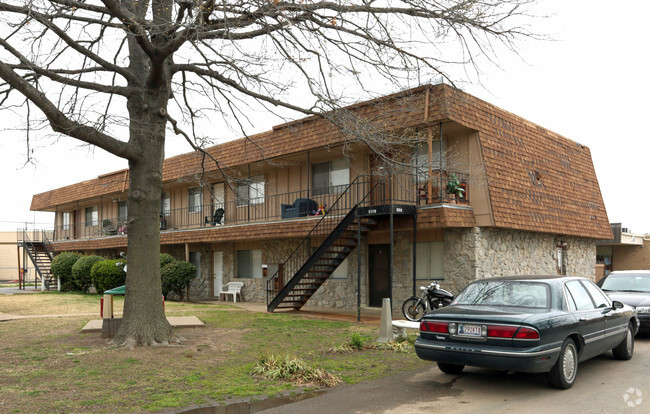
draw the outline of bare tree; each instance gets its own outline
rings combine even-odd
[[[321,114],[345,104],[345,91],[352,86],[369,96],[373,85],[408,87],[441,76],[447,78],[451,66],[477,67],[483,57],[496,58],[496,44],[514,50],[513,43],[518,37],[531,35],[521,25],[533,0],[336,0],[330,1],[286,0],[0,0],[0,107],[21,112],[25,117],[28,143],[35,131],[29,126],[42,119],[55,133],[66,135],[105,150],[129,161],[129,274],[123,322],[115,341],[125,345],[164,343],[178,340],[165,318],[160,298],[159,241],[158,220],[165,138],[168,130],[184,137],[197,151],[209,142],[205,126],[226,123],[244,132],[250,106],[259,105],[274,113]],[[295,99],[296,91],[303,91],[301,99]]]

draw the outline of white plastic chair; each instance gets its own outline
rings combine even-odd
[[[241,290],[244,284],[243,282],[230,282],[223,286],[223,287],[221,291],[220,292],[220,296],[223,295],[232,295],[233,297],[233,302],[236,303],[236,298],[238,294],[240,298],[240,301],[242,301]]]

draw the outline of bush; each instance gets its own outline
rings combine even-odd
[[[365,342],[364,338],[357,332],[354,332],[352,335],[351,340],[349,345],[353,348],[358,349],[356,350],[361,350],[364,348]]]
[[[54,257],[51,266],[52,274],[59,279],[60,279],[62,291],[68,291],[81,290],[75,283],[72,274],[72,268],[77,261],[83,255],[73,252],[63,252]]]
[[[162,253],[161,255],[160,253],[160,267],[161,269],[168,264],[173,263],[177,260],[172,256],[171,255],[166,253]]]
[[[165,297],[169,297],[170,292],[176,294],[182,301],[183,294],[183,290],[187,288],[192,280],[196,276],[197,268],[192,264],[185,261],[175,261],[164,266],[161,270],[162,293]]]
[[[124,267],[124,260],[102,260],[104,261],[99,261],[94,264],[91,269],[91,279],[96,288],[98,293],[102,294],[106,291],[125,284],[126,274],[123,269]]]
[[[72,279],[77,287],[82,291],[87,293],[89,289],[92,285],[91,270],[94,264],[105,259],[101,257],[93,255],[80,257],[72,267]]]

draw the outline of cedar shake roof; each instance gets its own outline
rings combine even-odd
[[[612,235],[590,153],[588,148],[448,85],[427,85],[347,107],[345,109],[366,120],[376,128],[390,129],[452,121],[477,131],[484,161],[489,194],[496,227],[605,239],[611,239]],[[269,131],[208,148],[208,152],[219,160],[221,168],[229,168],[345,142],[346,137],[336,125],[322,117],[313,116],[277,126]],[[123,170],[80,183],[35,195],[30,210],[53,210],[58,205],[121,192],[128,188],[128,172]],[[170,182],[201,173],[202,154],[194,152],[165,159],[163,169],[163,182]],[[452,221],[463,226],[472,225],[471,217]],[[213,161],[205,159],[206,172],[217,170]]]

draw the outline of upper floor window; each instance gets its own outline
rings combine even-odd
[[[189,195],[188,204],[190,213],[200,212],[202,208],[202,191],[200,187],[195,187],[188,190]]]
[[[164,216],[166,216],[170,215],[170,194],[167,192],[163,192],[161,195],[161,203],[160,214]]]
[[[416,244],[416,279],[433,279],[440,280],[444,279],[444,241],[434,241],[432,242],[420,242]]]
[[[69,230],[70,228],[70,219],[71,213],[69,212],[62,212],[62,229],[65,230]]]
[[[128,215],[127,206],[127,202],[125,201],[119,201],[118,204],[118,220],[123,222],[127,220]]]
[[[349,185],[350,181],[350,169],[348,159],[340,159],[312,165],[312,178],[313,194],[317,195],[343,192],[344,188],[342,187]]]
[[[260,204],[264,203],[265,191],[265,183],[263,175],[257,175],[241,181],[237,185],[236,192],[237,190],[237,206],[245,206],[251,204]]]
[[[422,142],[416,145],[414,148],[412,163],[414,170],[414,175],[419,183],[428,181],[429,167],[434,170],[446,169],[445,142],[444,140],[433,140],[432,142],[431,163],[429,163],[429,150],[427,142]]]
[[[98,210],[97,206],[93,206],[91,207],[86,207],[85,210],[85,225],[88,226],[97,226],[98,224]]]

